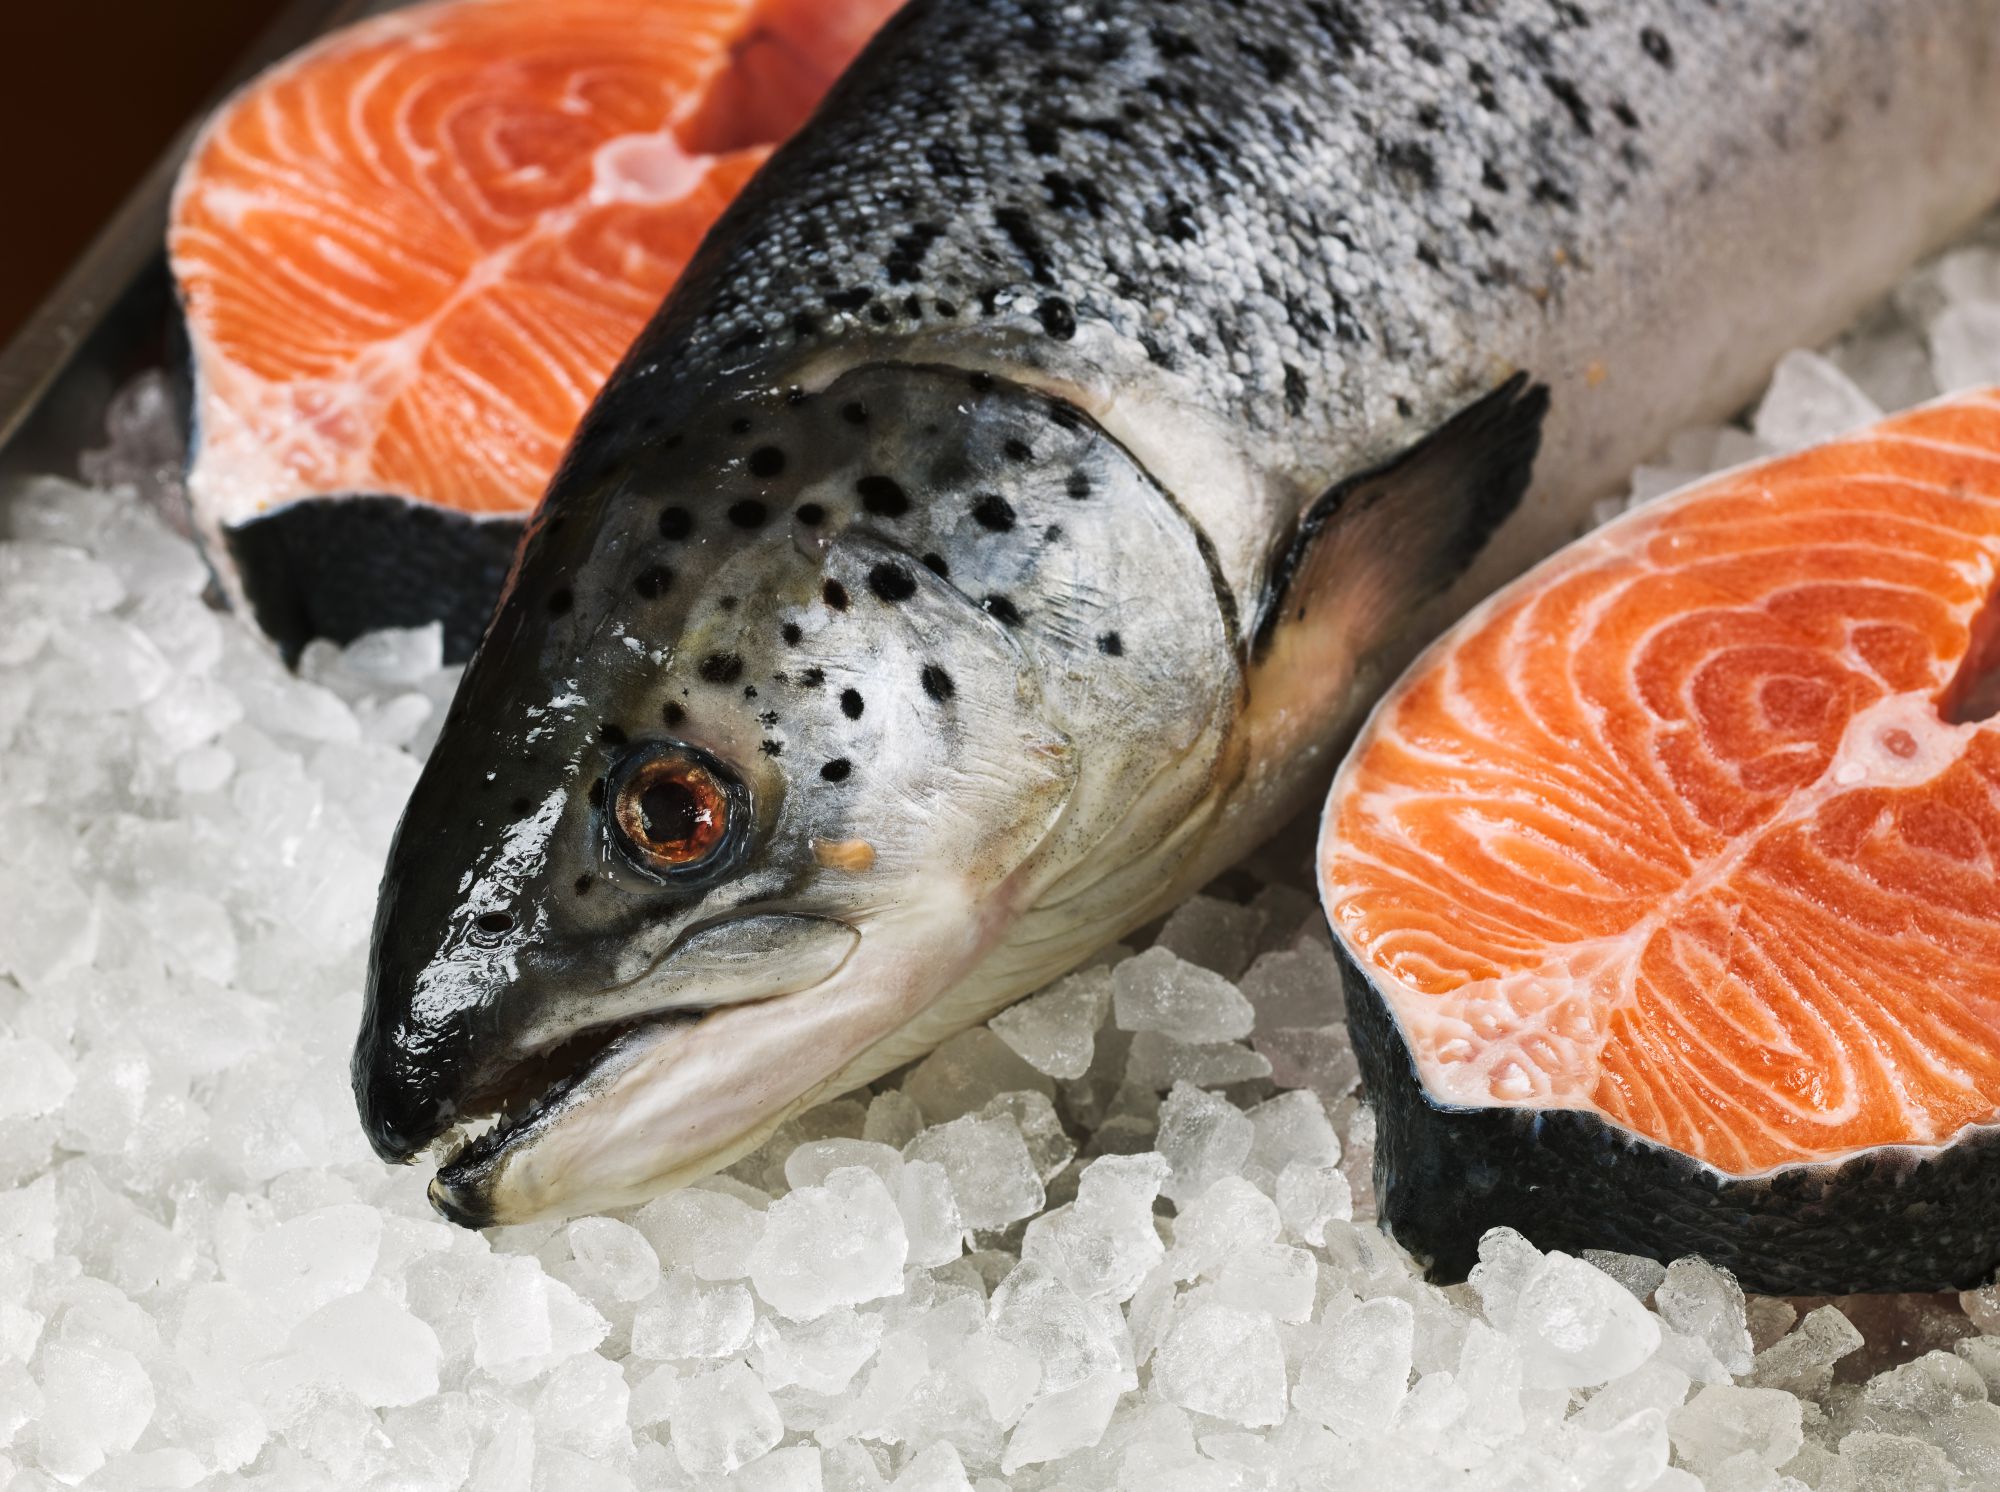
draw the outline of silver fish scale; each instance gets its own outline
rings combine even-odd
[[[1357,448],[1388,446],[1491,377],[1494,357],[1527,342],[1574,274],[1764,133],[1742,106],[1745,77],[1762,78],[1770,110],[1805,134],[1822,123],[1783,96],[1788,56],[1816,45],[1809,5],[1504,1],[1464,6],[1359,0],[1069,5],[917,0],[724,221],[671,306],[639,345],[598,419],[725,374],[751,374],[829,349],[1025,332],[1015,355],[1084,380],[1152,378],[1266,438],[1270,461],[1307,490],[1352,465]],[[1075,323],[1114,332],[1127,366],[1072,355]],[[1744,117],[1740,140],[1713,123],[1722,108]]]

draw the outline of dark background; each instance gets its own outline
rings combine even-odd
[[[281,0],[0,0],[0,344],[7,340],[177,132],[221,83],[234,62],[281,9]]]

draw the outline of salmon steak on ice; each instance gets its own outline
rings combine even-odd
[[[317,635],[344,642],[374,627],[442,622],[451,657],[468,655],[490,613],[515,546],[582,412],[725,207],[779,142],[793,132],[897,0],[432,0],[334,32],[254,79],[208,122],[176,184],[168,257],[184,309],[193,370],[191,496],[195,526],[226,590],[290,653]]]
[[[2000,390],[1930,405],[1827,446],[1725,473],[1618,518],[1506,588],[1438,641],[1383,700],[1336,779],[1320,841],[1322,895],[1345,962],[1348,1018],[1379,1119],[1383,1218],[1413,1251],[1461,1277],[1485,1228],[1511,1225],[1546,1247],[1606,1247],[1667,1259],[1697,1251],[1733,1269],[1749,1288],[1782,1293],[1960,1289],[1986,1281],[2000,1263],[2000,732],[1992,686],[2000,650]]]

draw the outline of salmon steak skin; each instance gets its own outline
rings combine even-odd
[[[2000,389],[1930,404],[1834,443],[1721,474],[1617,518],[1494,595],[1434,644],[1382,700],[1338,774],[1321,826],[1320,887],[1344,965],[1348,1022],[1379,1120],[1378,1183],[1384,1222],[1443,1277],[1464,1277],[1485,1228],[1510,1225],[1545,1247],[1614,1249],[1666,1259],[1699,1252],[1757,1291],[1794,1294],[1967,1289],[1992,1278],[2000,1248],[2000,735],[1990,686],[2000,649]]]

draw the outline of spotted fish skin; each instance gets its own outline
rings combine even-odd
[[[1966,98],[1996,97],[1999,0],[1421,5],[1314,0],[1076,5],[916,0],[734,206],[587,417],[539,515],[400,830],[385,882],[355,1078],[365,1124],[382,1154],[407,1159],[467,1115],[505,1106],[506,1121],[446,1164],[432,1197],[463,1222],[509,1221],[626,1202],[725,1164],[800,1106],[883,1073],[1051,977],[1198,884],[1297,810],[1382,665],[1425,635],[1413,609],[1447,586],[1512,505],[1539,444],[1535,491],[1441,608],[1570,535],[1579,507],[1674,428],[1730,408],[1785,348],[1825,332],[2000,187],[1993,154],[1954,122]],[[664,750],[717,764],[739,796],[727,854],[665,877],[634,866],[611,824],[634,755]]]

